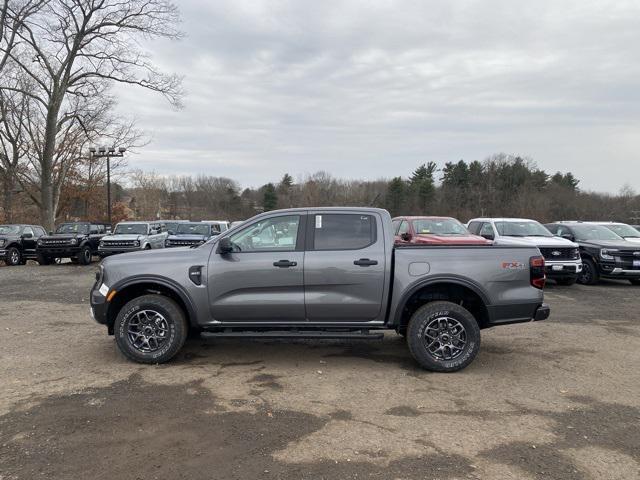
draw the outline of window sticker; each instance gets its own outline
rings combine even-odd
[[[315,228],[317,229],[321,229],[322,227],[322,215],[316,215],[315,220]]]

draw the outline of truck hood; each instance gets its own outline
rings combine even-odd
[[[60,240],[67,240],[76,239],[84,237],[84,235],[82,234],[55,234],[51,235],[44,235],[40,237],[40,239],[45,240],[49,239]]]
[[[174,234],[176,235],[171,235],[167,238],[170,240],[175,240],[196,241],[206,241],[209,237],[203,235],[183,234]]]
[[[582,246],[597,248],[608,248],[624,250],[632,250],[636,249],[640,252],[640,246],[636,243],[629,242],[625,241],[613,240],[598,240],[596,241],[586,241],[580,242]]]
[[[419,244],[446,245],[487,245],[492,244],[492,242],[476,235],[445,235],[423,234],[417,234],[415,237],[415,243]]]
[[[103,237],[102,236],[102,240],[125,241],[133,241],[140,240],[141,235],[133,234],[121,234],[117,235],[107,235]]]
[[[5,240],[7,243],[12,241],[19,240],[21,236],[17,235],[0,235],[0,240]]]
[[[534,245],[538,247],[562,247],[566,248],[569,247],[578,248],[578,244],[574,243],[567,239],[560,237],[552,236],[554,237],[539,237],[535,236],[517,237],[501,236],[499,239],[499,243],[505,245]]]
[[[640,244],[640,238],[638,237],[624,237],[625,241],[635,244]]]

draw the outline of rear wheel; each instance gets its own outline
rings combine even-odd
[[[469,311],[457,304],[446,301],[438,301],[429,303],[419,308],[410,319],[407,331],[407,341],[410,352],[422,368],[433,371],[442,372],[452,372],[463,369],[473,361],[478,352],[480,345],[480,331],[477,321]]]
[[[569,277],[571,278],[560,278],[556,279],[557,284],[560,285],[568,286],[572,285],[576,282],[577,278],[573,277]]]
[[[22,260],[22,256],[19,250],[15,247],[11,247],[6,251],[5,263],[9,266],[16,266],[21,264]]]
[[[91,263],[92,255],[91,250],[89,246],[86,245],[81,248],[77,258],[78,258],[78,262],[82,265],[88,265]]]
[[[583,260],[583,268],[581,273],[578,278],[578,282],[582,284],[589,285],[594,285],[598,283],[599,279],[599,275],[595,263],[591,259],[585,258]]]
[[[146,295],[133,299],[123,306],[117,316],[114,327],[117,346],[124,355],[131,360],[141,363],[159,364],[169,361],[182,348],[189,332],[189,325],[182,310],[172,299],[159,295]]]

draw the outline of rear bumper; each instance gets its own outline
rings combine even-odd
[[[487,306],[489,317],[488,327],[535,321],[539,321],[547,319],[550,315],[550,307],[545,303],[534,302],[536,303],[529,303],[502,305]]]

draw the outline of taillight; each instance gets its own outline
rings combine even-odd
[[[545,264],[544,257],[540,256],[534,256],[530,258],[530,282],[532,286],[539,289],[543,289],[545,285],[546,280],[545,269]]]

